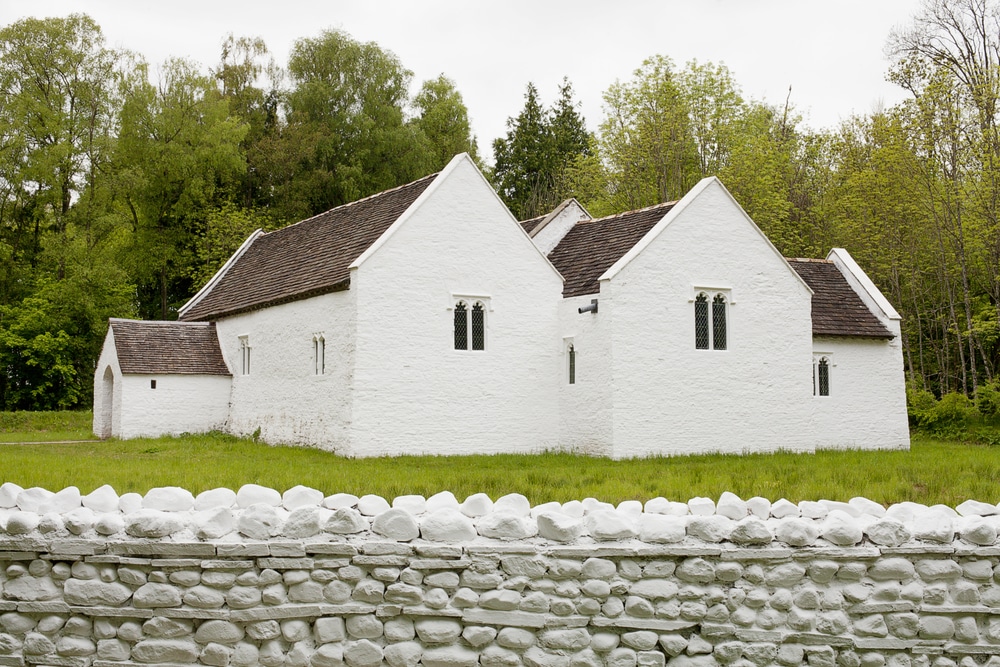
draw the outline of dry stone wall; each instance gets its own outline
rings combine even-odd
[[[590,499],[531,507],[523,496],[509,495],[494,501],[479,493],[459,503],[449,492],[426,498],[328,495],[299,486],[283,493],[255,486],[193,494],[175,487],[119,496],[108,486],[83,497],[75,487],[56,492],[0,485],[0,665],[55,665],[109,667],[160,665],[363,667],[517,667],[785,666],[846,667],[1000,665],[1000,514],[996,505],[969,501],[955,508],[904,503],[887,509],[860,497],[848,503],[742,500],[728,493],[715,500],[626,502],[616,507]]]

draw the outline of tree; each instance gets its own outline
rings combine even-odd
[[[139,66],[137,79],[123,110],[118,149],[120,180],[133,229],[132,266],[140,292],[140,313],[145,316],[171,320],[176,310],[191,294],[190,276],[195,258],[195,240],[202,228],[205,211],[219,204],[224,190],[221,186],[240,175],[246,167],[239,145],[246,135],[247,125],[229,115],[227,102],[222,99],[210,78],[201,75],[190,62],[172,59],[164,65],[159,85],[154,87],[145,80],[145,65]]]
[[[569,187],[567,173],[576,158],[590,153],[590,144],[583,117],[577,112],[572,96],[572,87],[568,80],[564,79],[556,105],[548,110],[544,110],[538,98],[538,92],[533,83],[529,83],[526,89],[524,106],[516,118],[507,118],[507,137],[495,139],[493,147],[495,164],[492,174],[493,185],[514,215],[521,219],[531,218],[549,211],[568,195]]]
[[[437,170],[443,168],[456,154],[467,153],[477,162],[479,161],[475,137],[472,133],[467,109],[459,92],[452,81],[442,74],[437,79],[425,81],[420,91],[413,100],[413,105],[418,113],[413,123],[420,130],[430,143],[433,157],[433,169]]]

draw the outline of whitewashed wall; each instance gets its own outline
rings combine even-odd
[[[601,315],[611,317],[611,346],[614,362],[614,457],[626,457],[716,452],[812,451],[816,444],[813,428],[811,377],[811,292],[760,233],[716,179],[686,196],[666,218],[671,221],[642,251],[624,259],[621,270],[601,286]],[[728,310],[728,350],[695,350],[693,301],[698,287],[728,287],[731,301]]]
[[[594,295],[564,299],[560,305],[560,313],[563,336],[563,354],[559,398],[560,443],[563,448],[571,451],[601,456],[612,456],[614,413],[612,406],[613,367],[609,325],[612,315],[612,305],[610,300],[599,299],[598,313],[579,313],[578,308],[590,305]],[[568,384],[568,349],[570,342],[576,347],[576,384]]]
[[[351,278],[351,290],[358,302],[357,343],[351,428],[352,454],[362,456],[409,453],[459,454],[538,451],[558,446],[558,386],[563,374],[558,319],[562,279],[521,230],[468,158],[455,160],[415,204],[412,215],[404,218],[359,260]],[[488,302],[486,351],[455,351],[453,343],[453,304],[458,297],[484,297]]]
[[[121,410],[122,390],[121,381],[122,375],[117,355],[113,334],[113,330],[109,327],[95,373],[94,386],[93,432],[100,437],[121,437]],[[111,372],[109,379],[108,368]]]
[[[589,215],[576,200],[572,199],[540,230],[531,239],[543,254],[548,255],[558,244],[567,233],[574,227],[577,222],[590,219]]]
[[[116,435],[121,438],[152,437],[166,434],[199,433],[224,429],[229,411],[231,381],[228,376],[212,375],[149,375],[127,374],[117,383],[121,388],[121,405],[120,430]],[[152,380],[156,380],[156,389],[151,387]]]
[[[306,444],[342,454],[351,454],[347,429],[350,419],[354,346],[353,342],[354,314],[353,289],[319,296],[219,320],[216,324],[223,353],[232,374],[232,405],[228,428],[234,435],[250,435],[260,428],[260,438],[269,443]],[[317,332],[325,335],[326,373],[315,375],[313,337]],[[247,335],[251,348],[251,374],[242,376],[240,341],[242,335]]]

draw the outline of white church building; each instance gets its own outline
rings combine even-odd
[[[680,201],[594,220],[572,199],[546,216],[518,224],[468,156],[460,155],[438,174],[337,208],[271,233],[255,232],[179,313],[179,322],[112,320],[95,373],[94,430],[101,437],[127,438],[219,430],[241,435],[256,434],[266,442],[309,445],[349,456],[573,451],[616,458],[713,452],[813,451],[823,448],[900,449],[909,447],[899,315],[846,251],[834,248],[825,259],[784,259],[716,178],[704,179]]]

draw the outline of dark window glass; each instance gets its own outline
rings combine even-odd
[[[818,370],[818,391],[820,396],[829,396],[830,388],[830,381],[829,364],[828,359],[824,358],[819,361]]]
[[[472,328],[472,350],[485,350],[485,314],[483,304],[478,301],[473,307],[471,312]]]
[[[468,315],[466,305],[460,302],[456,306],[454,312],[454,348],[457,350],[464,350],[468,349]]]
[[[575,347],[571,345],[568,350],[569,374],[568,380],[569,384],[575,384],[576,366],[575,355]]]
[[[709,349],[709,332],[708,309],[707,297],[703,294],[699,294],[695,301],[695,327],[696,349]]]
[[[155,379],[151,379],[150,381],[150,385],[151,389],[156,389],[157,385],[157,381]]]
[[[726,308],[725,297],[720,294],[715,296],[713,303],[713,348],[717,350],[725,350],[727,345],[726,318]]]

